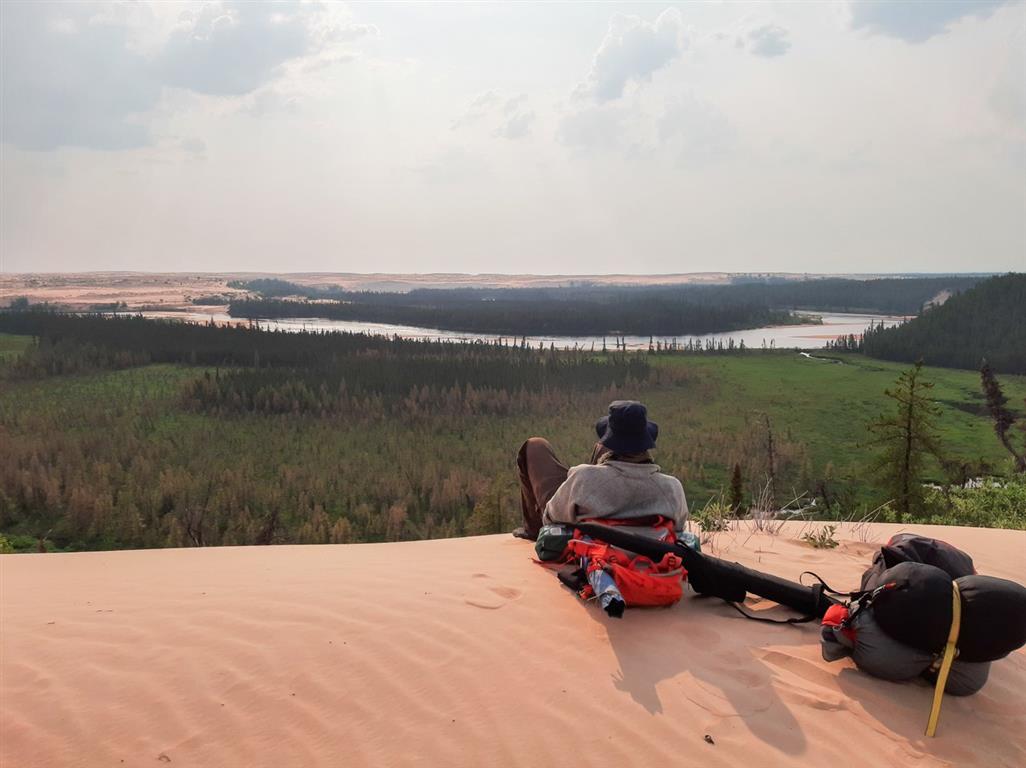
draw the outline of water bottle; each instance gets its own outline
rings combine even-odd
[[[620,591],[611,575],[602,569],[596,569],[588,572],[588,580],[594,592],[599,605],[610,617],[617,618],[622,617],[625,606],[625,602]]]
[[[699,536],[692,532],[688,531],[681,531],[677,533],[677,538],[678,542],[686,546],[696,552],[701,552],[701,544]]]

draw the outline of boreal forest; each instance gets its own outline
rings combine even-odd
[[[337,288],[309,288],[278,279],[260,279],[231,283],[232,287],[254,291],[258,297],[233,300],[228,311],[235,318],[319,317],[329,319],[386,323],[480,333],[514,335],[640,335],[681,336],[802,322],[801,310],[914,314],[933,301],[974,286],[981,277],[948,276],[944,277],[863,280],[832,278],[801,280],[743,280],[723,285],[608,286],[578,285],[559,288],[451,289],[418,289],[403,293],[349,291]]]
[[[880,443],[895,429],[890,415],[910,365],[838,350],[817,354],[715,346],[631,352],[539,349],[510,337],[491,343],[436,343],[344,333],[297,333],[34,309],[21,304],[0,314],[0,536],[17,550],[47,550],[400,540],[507,531],[515,524],[520,510],[512,456],[526,436],[545,435],[569,465],[586,461],[595,438],[594,423],[614,398],[642,399],[662,429],[655,461],[682,480],[696,518],[712,519],[774,507],[817,519],[863,518],[1026,527],[1020,477],[1026,378],[999,368],[1018,353],[999,344],[986,348],[992,368],[982,381],[976,360],[960,370],[926,366],[914,377],[928,406],[916,479],[927,491],[902,497],[875,466],[894,446]],[[926,320],[1008,280],[999,277],[925,312],[906,327]],[[980,478],[996,479],[978,493],[965,484]]]
[[[861,348],[867,354],[880,359],[912,362],[920,358],[929,364],[947,367],[977,369],[985,360],[996,372],[1026,374],[1026,274],[1011,274],[988,280],[961,294],[953,296],[940,306],[929,308],[912,320],[899,326],[885,329],[879,326],[864,335]]]

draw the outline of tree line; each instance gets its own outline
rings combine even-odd
[[[1026,274],[1009,274],[991,278],[960,294],[952,296],[944,304],[925,310],[917,317],[901,325],[888,328],[877,326],[866,332],[861,341],[861,350],[873,357],[887,360],[911,362],[921,359],[930,365],[978,370],[985,359],[993,370],[1001,373],[1026,374]]]
[[[610,296],[604,299],[594,296],[539,300],[531,297],[509,296],[499,299],[462,295],[439,296],[428,292],[416,291],[409,294],[361,294],[346,300],[320,301],[281,299],[245,299],[232,301],[228,311],[233,317],[254,318],[316,317],[334,320],[372,322],[485,334],[527,336],[550,335],[585,336],[645,335],[693,335],[799,322],[791,313],[755,305],[717,304],[694,301],[688,293],[629,293]]]
[[[737,277],[725,285],[686,284],[645,286],[577,284],[565,287],[417,289],[406,292],[351,291],[337,286],[303,286],[280,279],[267,278],[233,282],[229,285],[259,293],[259,298],[233,300],[229,312],[237,318],[316,317],[338,320],[390,323],[477,333],[529,335],[682,335],[711,333],[802,321],[793,311],[804,310],[914,314],[939,296],[969,289],[983,278],[972,276],[859,279],[832,278],[757,280]]]

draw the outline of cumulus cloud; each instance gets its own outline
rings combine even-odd
[[[505,98],[492,89],[476,96],[464,114],[453,122],[451,128],[456,130],[481,123],[494,127],[493,135],[508,139],[518,139],[529,135],[531,125],[535,118],[535,111],[527,109],[528,99],[526,94]]]
[[[503,112],[507,115],[515,114],[527,101],[527,94],[521,94],[507,99],[503,107]]]
[[[671,8],[664,11],[651,23],[637,16],[615,14],[610,21],[607,33],[594,57],[591,70],[586,79],[577,89],[577,95],[592,98],[599,103],[617,99],[622,95],[628,83],[649,81],[654,72],[666,66],[680,55],[688,44],[680,11]]]
[[[1020,33],[1010,44],[1005,65],[996,80],[990,94],[990,103],[996,114],[1010,127],[1017,131],[1021,138],[1026,138],[1026,68],[1023,64],[1024,45],[1026,41]]]
[[[689,94],[678,98],[667,105],[657,124],[657,131],[660,141],[665,147],[678,149],[681,163],[690,166],[705,165],[728,154],[736,139],[735,131],[723,113],[713,105]]]
[[[183,14],[168,36],[142,43],[132,35],[143,31],[152,35],[152,23],[144,31],[132,16],[152,17],[147,6],[100,3],[5,3],[2,43],[2,140],[27,149],[48,150],[69,146],[114,150],[138,148],[155,142],[145,116],[159,104],[165,88],[174,87],[205,95],[240,96],[250,94],[280,78],[287,63],[338,53],[335,47],[378,34],[375,26],[350,24],[335,6],[300,2],[278,3],[215,2]]]
[[[497,135],[507,139],[517,139],[526,137],[530,132],[530,127],[535,118],[535,114],[532,110],[525,112],[516,112],[505,121],[497,131]]]
[[[260,3],[235,3],[224,5],[204,5],[196,14],[185,14],[170,36],[155,66],[164,83],[201,93],[216,95],[241,95],[251,92],[273,77],[278,67],[287,61],[303,56],[310,51],[312,43],[310,32],[297,8]]]
[[[501,100],[500,96],[493,90],[488,90],[475,97],[465,112],[453,122],[451,128],[454,130],[477,123],[492,112],[499,104]]]
[[[749,31],[748,36],[748,50],[753,54],[765,57],[775,57],[785,55],[792,45],[788,39],[789,31],[779,25],[767,24]]]
[[[273,114],[296,114],[299,106],[299,97],[293,93],[286,92],[276,88],[272,85],[259,89],[249,96],[239,110],[254,117],[262,117]]]
[[[998,8],[1015,0],[948,0],[932,2],[895,2],[891,0],[849,0],[850,25],[854,29],[901,39],[910,43],[921,43],[935,36],[946,32],[951,24],[967,16],[985,18]]]
[[[331,6],[293,1],[284,3],[230,2],[203,5],[196,13],[183,15],[168,39],[156,64],[164,83],[204,94],[235,96],[250,93],[275,78],[287,62],[303,58],[312,58],[308,66],[313,69],[352,58],[352,51],[334,51],[333,46],[380,36],[377,27],[369,24],[351,24],[336,17]]]
[[[83,4],[6,3],[0,33],[3,76],[0,80],[0,98],[3,104],[1,124],[3,140],[29,149],[46,150],[68,145],[110,150],[130,149],[150,144],[150,131],[137,117],[155,107],[161,96],[160,83],[149,75],[147,61],[129,48],[127,26],[93,16],[91,8]]]
[[[587,149],[593,148],[602,149],[619,148],[625,138],[630,111],[626,108],[609,105],[592,106],[570,113],[561,121],[558,133],[558,139],[568,146]]]

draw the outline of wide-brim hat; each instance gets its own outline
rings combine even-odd
[[[609,414],[599,419],[596,425],[596,432],[600,443],[615,453],[624,454],[632,454],[641,453],[654,447],[658,436],[659,429],[656,423],[648,420],[646,407],[638,401],[615,401],[609,405]]]

